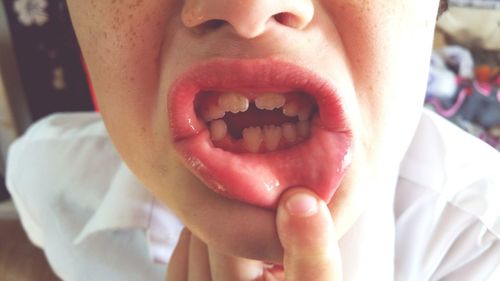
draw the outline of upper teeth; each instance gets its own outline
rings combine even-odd
[[[263,110],[273,110],[278,108],[282,108],[282,112],[285,116],[292,117],[298,116],[299,120],[304,121],[309,119],[313,106],[310,101],[296,96],[287,97],[283,94],[267,93],[256,98],[254,102],[256,107]],[[250,103],[249,99],[239,93],[229,92],[220,95],[216,100],[212,99],[208,99],[201,109],[201,114],[204,120],[208,122],[214,120],[224,117],[226,112],[238,113],[247,111]]]
[[[269,93],[271,94],[266,94],[255,99],[255,104],[257,108],[265,110],[273,110],[277,108],[283,107],[286,101],[285,95]]]
[[[292,101],[287,102],[284,106],[282,111],[284,115],[291,117],[294,117],[298,115],[299,107],[299,105],[297,101],[292,100]]]
[[[206,107],[202,108],[201,112],[202,116],[205,121],[209,121],[217,119],[219,119],[225,116],[225,110],[221,108],[218,104],[208,104]]]
[[[224,93],[219,97],[218,102],[219,107],[225,111],[228,112],[236,113],[240,112],[244,112],[248,109],[249,105],[249,100],[245,97],[242,95],[235,93]]]

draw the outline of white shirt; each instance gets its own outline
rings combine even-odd
[[[32,242],[43,248],[54,271],[64,280],[163,280],[169,257],[177,241],[182,225],[169,210],[154,198],[137,180],[117,155],[98,113],[55,114],[34,124],[26,134],[10,148],[7,170],[7,185],[20,214],[21,220]],[[391,183],[396,189],[373,201],[353,227],[340,242],[346,280],[454,280],[500,280],[500,154],[493,149],[432,113],[424,111],[418,130],[401,166],[397,182]]]

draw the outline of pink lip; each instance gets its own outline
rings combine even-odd
[[[190,169],[212,190],[230,198],[267,208],[275,208],[280,195],[287,188],[299,186],[310,188],[327,202],[331,200],[351,162],[351,134],[346,121],[343,107],[335,88],[327,81],[311,71],[295,65],[271,59],[215,59],[199,65],[182,74],[174,83],[169,94],[169,113],[171,130],[176,149]],[[259,154],[229,152],[213,146],[205,123],[197,118],[194,107],[194,99],[201,90],[241,90],[259,92],[300,90],[308,93],[314,97],[319,107],[320,117],[314,123],[309,139],[290,148],[274,152]]]

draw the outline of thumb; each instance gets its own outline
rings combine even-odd
[[[325,203],[315,195],[312,191],[302,188],[297,188],[288,191],[283,195],[278,207],[277,222],[277,229],[279,238],[284,249],[284,262],[285,280],[290,281],[314,280],[321,281],[338,281],[342,280],[342,264],[332,217]]]

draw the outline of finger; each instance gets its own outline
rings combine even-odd
[[[209,258],[206,244],[196,237],[192,235],[191,237],[189,249],[188,276],[187,280],[192,281],[209,281],[213,279],[211,279],[209,263]]]
[[[285,277],[287,281],[295,281],[312,280],[321,281],[342,280],[342,269],[341,258],[332,217],[325,203],[321,200],[310,190],[301,188],[292,190],[284,194],[279,204],[277,218],[277,228],[281,243],[284,249],[284,261]]]
[[[209,253],[211,270],[212,276],[212,280],[223,281],[250,281],[261,280],[263,272],[263,263],[259,261],[230,256],[219,252],[214,250],[210,250]]]
[[[179,238],[179,240],[169,262],[167,272],[167,281],[183,281],[187,280],[188,260],[190,240],[191,233],[185,228],[184,228]]]

